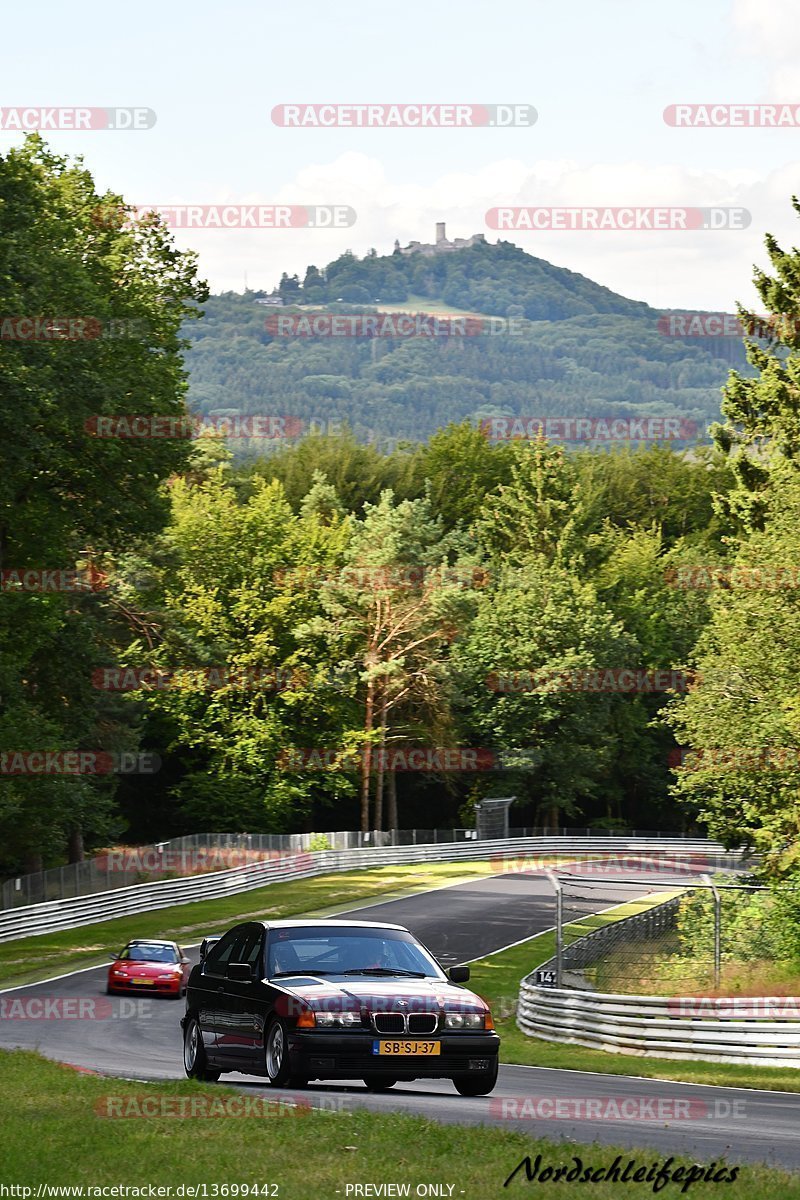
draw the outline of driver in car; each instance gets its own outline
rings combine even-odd
[[[272,965],[271,975],[284,974],[301,971],[302,967],[296,950],[290,942],[284,942],[273,948],[271,955]]]

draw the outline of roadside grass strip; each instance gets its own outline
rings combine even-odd
[[[31,1189],[26,1195],[45,1198],[59,1194],[55,1187],[83,1186],[85,1200],[111,1186],[132,1188],[126,1196],[148,1197],[148,1187],[170,1187],[172,1196],[218,1197],[276,1196],[281,1200],[352,1200],[365,1196],[435,1196],[474,1200],[518,1194],[591,1195],[594,1200],[654,1196],[653,1182],[592,1181],[587,1189],[577,1185],[540,1189],[527,1181],[523,1161],[528,1156],[532,1166],[573,1168],[577,1157],[583,1170],[609,1168],[618,1154],[623,1168],[633,1159],[639,1168],[667,1163],[679,1178],[657,1190],[663,1198],[720,1196],[728,1200],[793,1200],[800,1197],[800,1177],[774,1169],[717,1162],[718,1186],[702,1181],[683,1188],[689,1171],[711,1168],[711,1157],[690,1159],[657,1151],[553,1141],[491,1126],[448,1125],[424,1118],[346,1108],[348,1096],[338,1097],[339,1109],[314,1107],[321,1098],[311,1090],[297,1093],[292,1102],[186,1081],[162,1084],[144,1084],[77,1073],[25,1051],[0,1052],[4,1099],[3,1184]],[[507,1187],[502,1185],[521,1166]]]

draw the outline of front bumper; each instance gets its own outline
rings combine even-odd
[[[171,995],[181,994],[184,986],[182,979],[163,981],[155,981],[151,984],[136,984],[129,980],[121,979],[108,980],[108,988],[114,993],[146,995],[150,994]]]
[[[459,1075],[473,1075],[493,1069],[499,1052],[500,1038],[494,1033],[459,1034],[420,1037],[416,1040],[437,1041],[441,1045],[440,1054],[423,1056],[381,1055],[373,1053],[374,1042],[392,1038],[367,1032],[340,1033],[327,1031],[293,1030],[289,1032],[288,1045],[292,1070],[297,1074],[311,1078],[334,1079],[362,1078],[366,1075],[379,1073],[399,1079],[430,1078],[452,1078]]]

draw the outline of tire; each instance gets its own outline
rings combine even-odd
[[[363,1082],[370,1091],[380,1091],[387,1090],[393,1087],[398,1081],[397,1079],[388,1075],[376,1074],[364,1076]]]
[[[195,1016],[188,1018],[184,1031],[184,1067],[186,1075],[190,1078],[206,1082],[217,1082],[222,1072],[209,1067],[199,1025]]]
[[[489,1094],[495,1087],[498,1076],[498,1061],[495,1061],[493,1067],[487,1071],[475,1072],[474,1074],[457,1076],[453,1078],[453,1083],[458,1093],[463,1096],[470,1097],[480,1096]]]
[[[265,1039],[264,1052],[265,1071],[269,1084],[274,1087],[305,1087],[308,1081],[307,1077],[292,1070],[289,1058],[287,1030],[283,1021],[276,1016],[268,1027]]]

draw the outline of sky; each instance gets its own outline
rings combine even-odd
[[[283,271],[303,273],[310,262],[322,266],[345,251],[390,253],[395,239],[431,241],[436,221],[446,221],[448,237],[501,236],[527,251],[656,307],[733,311],[737,301],[759,308],[752,285],[753,266],[768,267],[763,238],[770,231],[787,248],[800,240],[790,197],[800,190],[800,20],[793,0],[676,0],[661,6],[638,0],[513,0],[436,5],[410,0],[397,5],[234,0],[117,7],[93,0],[74,6],[43,0],[5,8],[0,63],[0,107],[136,106],[155,110],[156,123],[146,130],[53,130],[45,135],[54,151],[83,157],[101,189],[119,192],[132,204],[349,205],[357,216],[348,228],[175,230],[177,244],[198,250],[201,272],[214,290],[273,288]],[[538,112],[535,125],[508,128],[286,128],[272,122],[272,109],[279,104],[528,104]],[[492,230],[485,221],[488,209],[499,206],[744,208],[751,216],[746,228],[637,230]],[[776,104],[798,106],[797,128],[676,128],[666,123],[663,110],[670,104]],[[19,132],[0,128],[0,155],[23,139]]]

